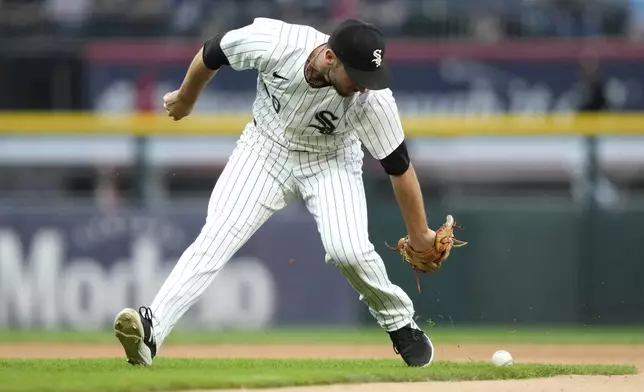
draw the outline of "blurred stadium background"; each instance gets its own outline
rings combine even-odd
[[[394,72],[394,91],[410,140],[411,154],[422,183],[430,224],[435,228],[449,212],[466,228],[458,234],[471,245],[455,252],[439,273],[422,277],[420,294],[412,271],[387,247],[405,233],[387,176],[369,156],[365,162],[371,238],[386,262],[391,278],[413,297],[419,318],[444,325],[633,324],[644,322],[644,78],[644,0],[0,0],[0,328],[98,329],[109,326],[119,308],[148,304],[178,257],[200,229],[211,190],[245,122],[249,120],[256,75],[225,70],[208,86],[193,115],[177,124],[162,115],[161,96],[179,86],[192,56],[210,34],[243,25],[260,15],[309,24],[327,32],[341,19],[355,16],[375,23],[390,37],[388,57]],[[371,316],[339,273],[325,262],[315,223],[301,204],[295,204],[273,217],[229,263],[201,301],[181,322],[182,329],[262,328],[289,325],[374,325]]]

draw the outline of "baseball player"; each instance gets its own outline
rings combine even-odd
[[[420,187],[406,148],[404,134],[394,98],[390,90],[384,37],[373,25],[350,19],[340,24],[329,36],[311,27],[258,17],[249,25],[219,34],[207,40],[191,62],[180,88],[164,96],[164,109],[176,122],[188,115],[206,84],[225,66],[237,71],[257,70],[257,96],[252,107],[252,115],[212,192],[204,226],[194,241],[184,252],[149,307],[122,310],[114,320],[115,334],[124,348],[129,363],[149,365],[181,316],[194,304],[222,268],[268,218],[287,205],[288,196],[293,195],[302,199],[316,222],[326,254],[325,261],[335,266],[357,292],[379,325],[389,334],[395,352],[410,366],[428,366],[434,358],[432,342],[414,321],[414,306],[406,293],[389,279],[383,261],[369,240],[367,228],[367,208],[362,175],[363,152],[361,142],[388,174],[408,232],[405,242],[416,251],[434,249],[437,233],[428,227]]]

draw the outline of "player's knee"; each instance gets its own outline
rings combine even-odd
[[[370,260],[374,257],[373,253],[373,249],[367,248],[363,249],[346,247],[346,243],[344,248],[341,247],[331,251],[327,251],[329,258],[333,264],[340,268],[353,268]]]
[[[345,255],[330,255],[330,260],[332,264],[339,268],[350,268],[358,263],[358,259],[354,257],[349,257]]]

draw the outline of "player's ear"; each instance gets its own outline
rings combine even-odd
[[[330,49],[326,49],[324,55],[326,64],[329,65],[333,65],[337,63],[338,59],[334,52]]]

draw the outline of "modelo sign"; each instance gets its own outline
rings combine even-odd
[[[85,214],[17,214],[0,215],[0,327],[31,327],[85,329],[103,328],[110,325],[115,315],[121,308],[148,305],[184,250],[197,234],[203,219],[200,214],[178,214],[170,218],[155,216],[96,216]],[[203,296],[178,324],[178,328],[185,326],[205,328],[259,328],[273,324],[295,323],[348,324],[356,322],[355,297],[338,272],[325,264],[315,226],[307,219],[282,221],[278,218],[267,224],[220,272]],[[297,244],[286,243],[287,237],[298,235]],[[339,287],[326,295],[319,295],[328,287]],[[300,258],[299,264],[289,262]]]

